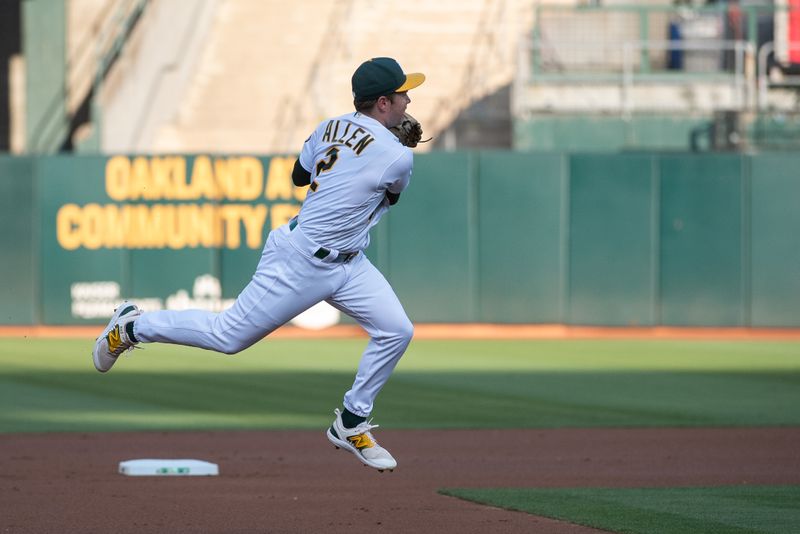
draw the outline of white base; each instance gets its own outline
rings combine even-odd
[[[119,467],[119,473],[124,475],[133,476],[217,476],[219,472],[217,464],[199,460],[189,459],[137,459],[120,462]]]

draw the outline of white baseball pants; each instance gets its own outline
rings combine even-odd
[[[198,310],[146,312],[135,321],[134,334],[140,342],[162,342],[202,348],[232,355],[250,346],[302,312],[323,300],[355,319],[369,333],[370,341],[361,358],[353,386],[344,396],[344,407],[356,415],[367,417],[372,411],[375,398],[388,379],[412,338],[413,326],[388,282],[362,252],[345,264],[328,261],[336,256],[336,251],[324,259],[319,259],[312,254],[320,247],[305,236],[299,227],[291,231],[287,224],[269,233],[255,274],[230,308],[220,313]]]

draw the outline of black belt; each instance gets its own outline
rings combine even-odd
[[[339,255],[330,262],[334,263],[346,263],[348,262],[358,255],[358,251],[347,253],[339,253]],[[320,247],[314,254],[315,257],[319,259],[325,259],[331,254],[331,250],[323,247]],[[297,226],[298,222],[296,217],[290,220],[289,225],[290,231],[293,231]]]
[[[353,259],[358,253],[357,250],[356,252],[344,253],[340,252],[338,256],[330,261],[333,263],[346,263]],[[328,248],[320,247],[314,254],[314,256],[320,259],[325,259],[332,253]]]

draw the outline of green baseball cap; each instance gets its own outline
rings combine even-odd
[[[352,90],[354,99],[358,101],[364,101],[373,99],[396,92],[404,92],[419,86],[425,81],[425,75],[421,73],[413,73],[405,74],[395,59],[387,57],[377,57],[364,62],[357,68],[352,77]]]

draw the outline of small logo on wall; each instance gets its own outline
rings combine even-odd
[[[93,282],[77,282],[70,285],[71,302],[71,313],[74,318],[87,319],[108,319],[113,313],[114,308],[122,301],[120,285],[113,281],[97,281]],[[137,298],[136,302],[142,309],[151,310],[163,310],[163,301],[158,298]]]
[[[205,274],[196,278],[194,282],[191,297],[186,290],[182,289],[167,297],[165,309],[172,310],[199,309],[216,312],[220,312],[233,305],[235,299],[223,299],[222,296],[221,284],[217,278],[209,274]],[[130,299],[135,302],[137,299]]]
[[[311,307],[291,320],[292,324],[302,328],[313,330],[319,330],[336,325],[340,319],[340,311],[323,301]]]
[[[126,297],[134,302],[144,311],[199,309],[215,312],[220,312],[232,306],[235,299],[223,299],[221,285],[219,279],[208,273],[195,278],[191,294],[185,289],[181,289],[163,299],[156,297]],[[94,282],[76,282],[71,285],[71,312],[73,317],[83,319],[108,319],[112,314],[114,309],[123,299],[119,283],[112,281],[98,281]],[[291,322],[298,327],[315,330],[326,328],[337,324],[340,319],[340,312],[325,302],[321,302],[295,317]]]

